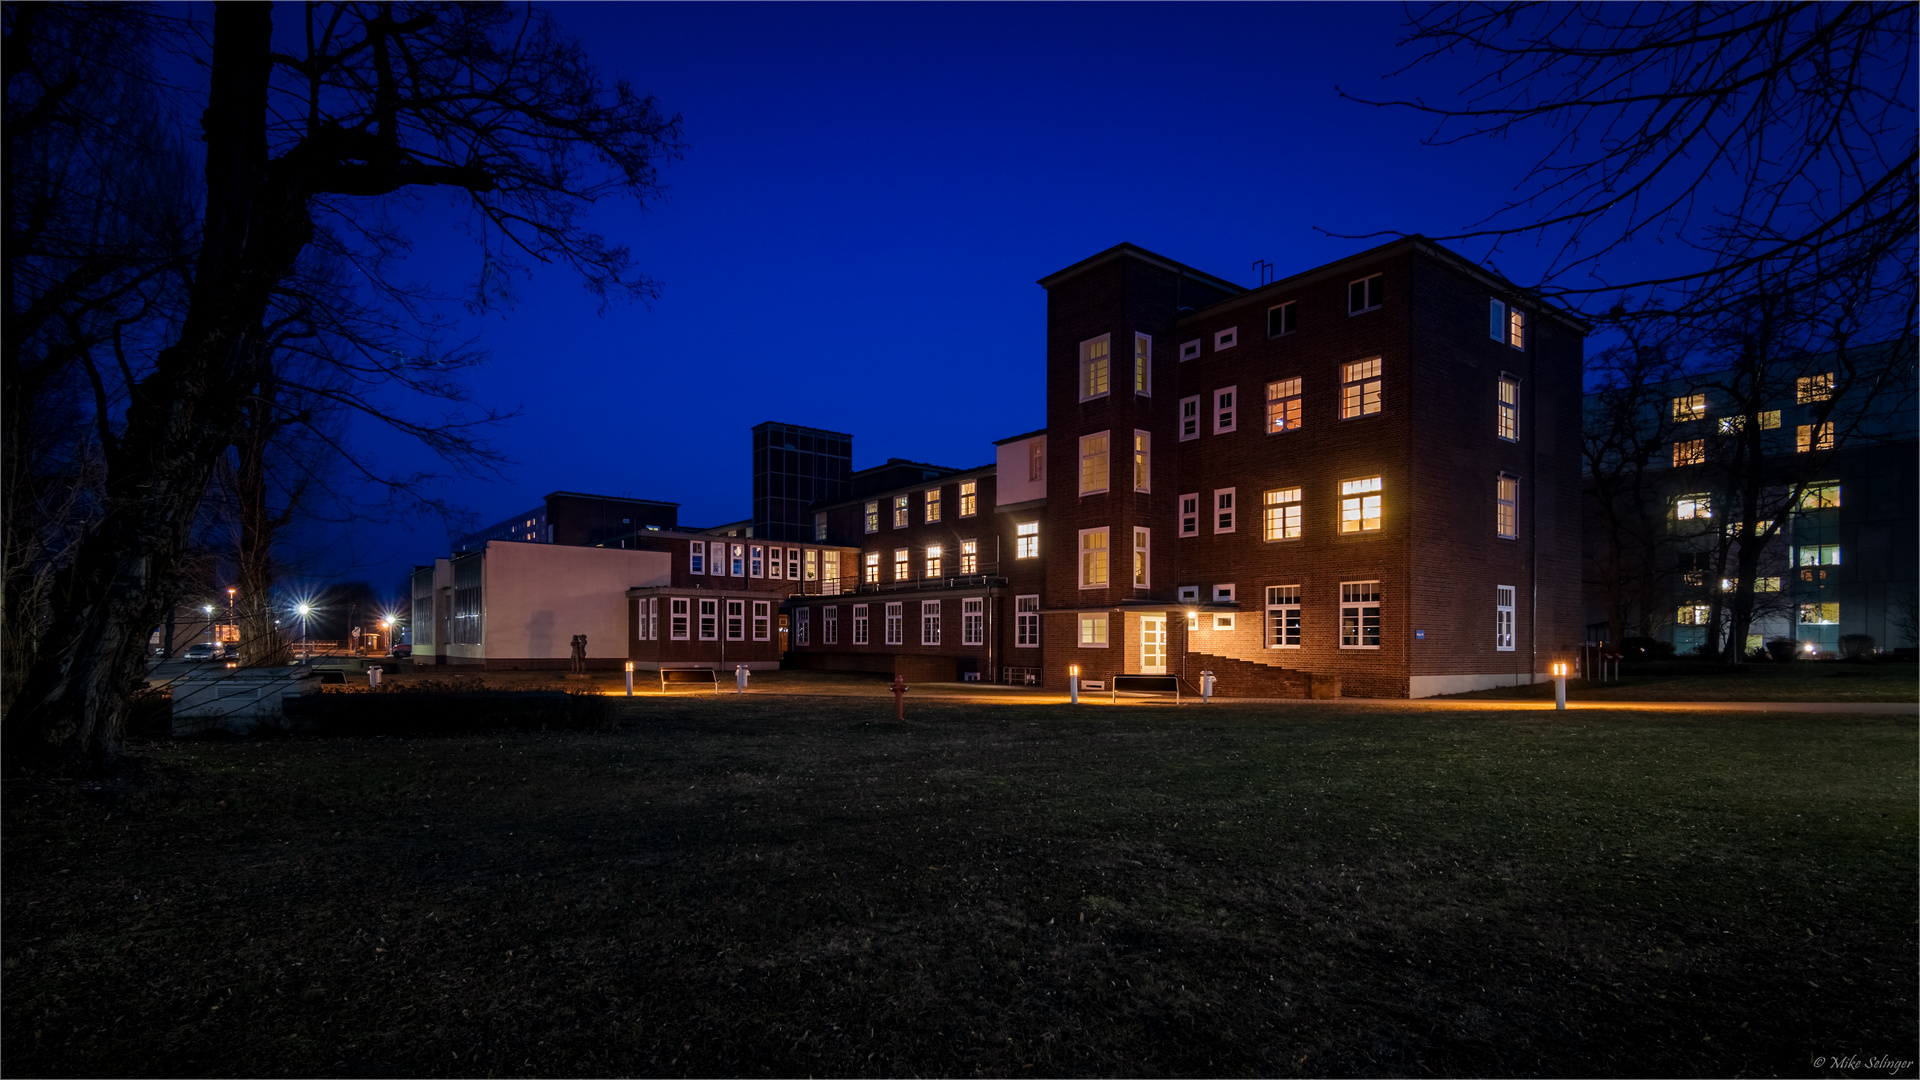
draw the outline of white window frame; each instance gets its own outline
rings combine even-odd
[[[1236,620],[1235,613],[1216,612],[1212,614],[1212,625],[1210,629],[1217,631],[1232,631],[1236,629]]]
[[[976,538],[963,538],[959,545],[959,562],[957,568],[958,573],[963,576],[970,576],[979,574],[978,563],[978,542]]]
[[[729,566],[730,576],[737,577],[743,577],[746,566],[746,544],[735,543],[731,545]]]
[[[1179,361],[1184,362],[1199,358],[1202,351],[1202,339],[1192,339],[1181,344],[1179,352]]]
[[[1147,430],[1135,429],[1133,433],[1133,491],[1140,493],[1149,493],[1151,489],[1151,435]]]
[[[799,580],[801,555],[802,548],[794,547],[788,547],[787,552],[786,574],[788,580]]]
[[[1272,649],[1297,649],[1301,647],[1302,608],[1300,584],[1281,586],[1270,586],[1267,590],[1265,647]]]
[[[1039,522],[1016,523],[1016,559],[1030,559],[1039,557]]]
[[[1043,439],[1035,439],[1029,443],[1028,448],[1029,482],[1043,482],[1045,478],[1045,443]]]
[[[1384,527],[1384,483],[1382,475],[1341,480],[1340,516],[1338,522],[1339,533],[1343,535],[1382,531]],[[1370,527],[1368,521],[1374,522]]]
[[[1151,396],[1151,374],[1152,340],[1150,335],[1136,332],[1134,336],[1134,377],[1133,382],[1135,394],[1141,396]]]
[[[940,544],[932,544],[925,547],[923,554],[924,560],[924,569],[923,578],[928,579],[938,579],[945,576],[944,546]]]
[[[1379,414],[1383,408],[1384,359],[1380,355],[1344,364],[1341,369],[1341,416],[1343,420],[1356,419]]]
[[[1301,429],[1304,420],[1303,377],[1297,377],[1268,381],[1266,388],[1267,408],[1265,429],[1267,434],[1276,434]]]
[[[1180,495],[1178,501],[1178,529],[1180,537],[1188,537],[1201,535],[1198,528],[1198,492]]]
[[[1507,585],[1496,585],[1496,607],[1495,650],[1503,652],[1515,651],[1516,587]]]
[[[977,513],[977,481],[961,481],[958,486],[959,506],[959,518],[975,517]]]
[[[755,578],[765,578],[765,570],[766,551],[764,545],[749,545],[748,564],[749,576]]]
[[[838,605],[830,605],[822,608],[822,643],[828,645],[838,645]]]
[[[770,546],[767,551],[767,578],[772,579],[782,579],[784,575],[784,568],[785,548],[780,546]]]
[[[1507,305],[1501,300],[1497,298],[1489,298],[1489,307],[1488,332],[1491,340],[1504,343],[1506,339],[1507,325],[1506,319]]]
[[[942,602],[938,600],[922,600],[921,605],[921,616],[922,630],[921,645],[926,646],[937,646],[941,645],[942,627]]]
[[[1237,346],[1237,326],[1217,331],[1214,336],[1214,352],[1226,351]]]
[[[889,602],[885,604],[883,629],[885,636],[885,645],[900,645],[904,643],[904,622],[903,602]]]
[[[1340,649],[1379,650],[1383,636],[1381,594],[1378,581],[1364,581],[1341,582],[1340,631]],[[1367,614],[1370,609],[1372,616],[1373,642],[1367,643]]]
[[[863,584],[879,584],[881,580],[881,552],[877,551],[863,552]]]
[[[1504,472],[1496,475],[1496,537],[1503,539],[1517,539],[1517,508],[1518,478]]]
[[[1223,434],[1237,430],[1237,385],[1216,389],[1211,396],[1213,407],[1213,434]]]
[[[1298,486],[1263,491],[1263,539],[1268,542],[1288,541],[1302,539],[1304,532],[1304,507],[1303,488]]]
[[[682,641],[690,640],[692,622],[690,598],[669,597],[669,640]]]
[[[1176,587],[1178,602],[1182,604],[1199,604],[1199,586],[1194,585]]]
[[[893,580],[897,582],[912,580],[911,573],[911,548],[899,548],[894,550],[893,555],[894,575]]]
[[[1236,586],[1232,583],[1217,583],[1212,588],[1212,597],[1214,603],[1234,603],[1236,599]]]
[[[870,644],[870,634],[869,605],[865,604],[852,605],[852,644],[861,645]]]
[[[879,503],[877,499],[864,503],[864,533],[873,534],[879,532]]]
[[[720,640],[721,619],[718,599],[701,598],[698,602],[698,641],[715,641]]]
[[[1199,405],[1202,396],[1196,395],[1180,399],[1178,416],[1179,430],[1178,441],[1189,441],[1198,439],[1201,435]]]
[[[705,575],[705,541],[690,541],[689,546],[689,573],[693,575]]]
[[[1041,643],[1040,598],[1038,594],[1016,596],[1016,620],[1014,644],[1016,648],[1039,648]]]
[[[1515,350],[1524,351],[1526,338],[1526,317],[1524,312],[1517,307],[1509,306],[1508,317],[1508,331],[1507,344]]]
[[[1108,587],[1111,579],[1111,551],[1109,527],[1078,530],[1078,588],[1083,589],[1104,589]],[[1099,580],[1090,582],[1091,568],[1097,568]],[[1096,546],[1089,544],[1090,539],[1097,536],[1101,542]],[[1090,568],[1090,556],[1093,561]]]
[[[771,641],[771,601],[753,601],[751,609],[751,622],[752,641]]]
[[[1101,431],[1082,436],[1079,440],[1079,496],[1106,493],[1110,487],[1111,457],[1111,431]],[[1089,448],[1093,445],[1098,445],[1098,450]],[[1097,481],[1098,486],[1089,486]],[[1097,471],[1098,477],[1092,474]]]
[[[1097,648],[1104,649],[1109,647],[1110,620],[1106,613],[1083,614],[1078,617],[1079,632],[1077,644],[1079,648]]]
[[[909,528],[910,524],[910,493],[904,493],[892,497],[892,528],[897,529]]]
[[[728,641],[747,641],[747,606],[745,601],[729,599],[725,603],[726,618],[725,623]]]
[[[796,609],[794,623],[794,643],[796,647],[806,647],[810,645],[810,609],[804,606]]]
[[[1231,487],[1220,489],[1214,489],[1211,505],[1210,518],[1213,526],[1212,533],[1217,535],[1236,532],[1237,525],[1236,488]]]
[[[1269,339],[1292,335],[1297,330],[1297,301],[1287,301],[1269,307],[1267,314],[1267,335]],[[1279,330],[1275,329],[1275,313],[1279,313]]]
[[[941,518],[941,487],[927,488],[923,494],[923,523],[929,524],[939,522]]]
[[[979,646],[984,644],[984,598],[978,597],[962,598],[962,636],[961,645],[966,646]]]
[[[1383,304],[1384,297],[1383,274],[1376,273],[1349,281],[1348,314],[1353,316],[1378,310]],[[1361,287],[1360,301],[1362,306],[1355,307],[1355,286]]]
[[[1079,342],[1079,398],[1082,402],[1108,396],[1111,388],[1111,334],[1105,334]]]
[[[1496,429],[1497,437],[1504,441],[1519,442],[1519,400],[1520,380],[1518,376],[1502,371],[1497,382],[1496,405],[1497,410]]]
[[[1133,587],[1137,589],[1151,589],[1151,529],[1135,525],[1132,530],[1134,535],[1133,554]]]

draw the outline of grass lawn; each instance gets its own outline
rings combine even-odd
[[[1865,664],[1837,661],[1801,661],[1785,664],[1750,664],[1735,668],[1700,662],[1674,661],[1624,666],[1621,680],[1605,683],[1569,679],[1569,700],[1586,701],[1754,701],[1913,702],[1920,711],[1920,665],[1890,662]],[[1536,685],[1464,693],[1451,698],[1498,700],[1551,700],[1555,694],[1551,680]]]
[[[1914,1075],[1912,1062],[1897,1070],[1816,1068],[1815,1058],[1916,1057],[1916,732],[1907,717],[1383,712],[1341,706],[1088,709],[919,703],[896,725],[884,700],[730,697],[641,701],[617,733],[136,744],[125,778],[104,786],[17,780],[4,788],[4,1001],[0,1045],[8,1075],[1162,1075]]]

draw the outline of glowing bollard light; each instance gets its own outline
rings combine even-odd
[[[1080,669],[1078,665],[1069,665],[1069,682],[1070,704],[1077,705],[1079,701],[1079,681]]]
[[[1213,695],[1215,684],[1215,674],[1209,670],[1202,670],[1201,675],[1201,696],[1203,705],[1209,703]]]
[[[632,697],[634,693],[634,673],[635,667],[634,662],[630,661],[625,663],[625,682],[626,696]]]
[[[1556,704],[1556,711],[1564,711],[1566,707],[1568,664],[1561,662],[1556,662],[1551,665],[1555,682]]]

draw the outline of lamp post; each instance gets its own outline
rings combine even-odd
[[[309,604],[302,602],[295,607],[301,621],[301,635],[302,639],[301,654],[303,660],[310,660],[310,651],[307,644],[307,619],[312,610]]]

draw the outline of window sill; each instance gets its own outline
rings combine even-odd
[[[1377,304],[1366,308],[1355,310],[1350,310],[1348,314],[1350,317],[1369,313],[1381,310],[1383,305]]]
[[[1382,647],[1377,645],[1339,645],[1340,650],[1357,651],[1377,651]]]

